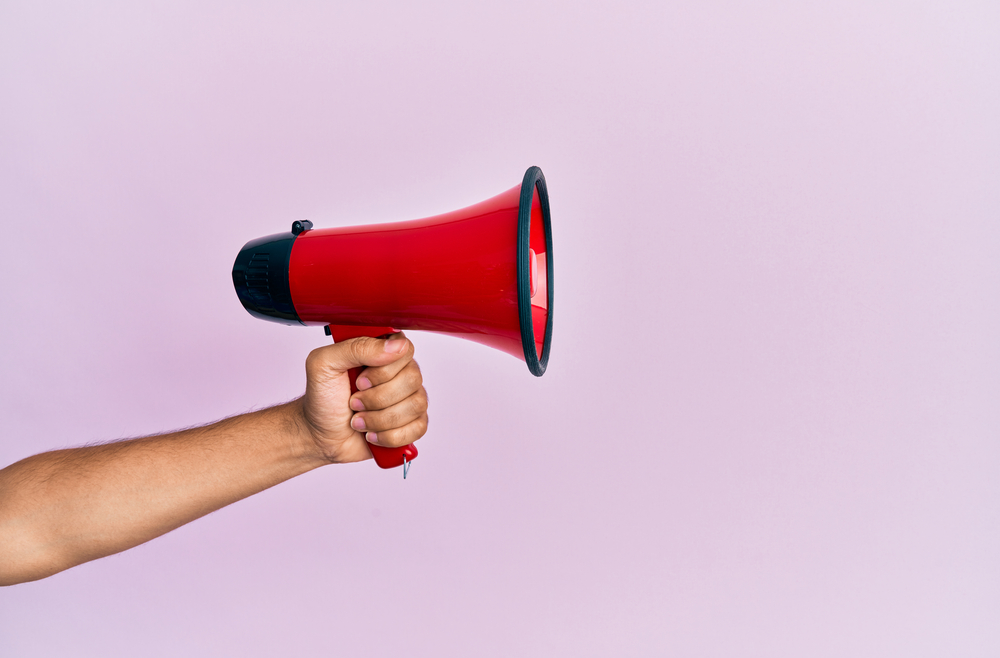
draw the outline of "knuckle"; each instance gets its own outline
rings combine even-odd
[[[393,383],[392,387],[396,402],[402,402],[416,393],[419,387],[414,385],[408,378],[398,378]]]
[[[398,408],[391,408],[384,411],[385,417],[384,421],[385,425],[393,429],[398,428],[405,424]]]
[[[370,415],[372,426],[380,428],[382,430],[392,430],[399,427],[399,422],[398,413],[393,410],[382,410]]]
[[[348,343],[351,356],[356,362],[362,362],[367,354],[366,343],[368,339],[362,338],[356,338]]]
[[[311,351],[307,356],[305,363],[306,370],[310,373],[315,371],[321,366],[324,359],[322,348],[318,348]]]
[[[367,390],[362,400],[366,409],[375,410],[383,409],[387,406],[386,403],[384,392],[376,388]]]
[[[423,381],[421,372],[416,363],[411,361],[408,365],[405,371],[408,383],[415,387],[420,387]]]
[[[399,447],[405,444],[405,438],[399,430],[394,429],[380,432],[378,436],[379,444],[384,445],[387,447]]]
[[[375,386],[376,382],[372,380],[374,388],[370,389],[372,397],[372,402],[375,408],[386,409],[397,403],[401,399],[395,391],[393,386],[385,384]]]

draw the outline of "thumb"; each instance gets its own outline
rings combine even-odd
[[[337,376],[352,368],[367,366],[380,366],[387,365],[413,352],[412,343],[400,332],[386,339],[365,337],[356,338],[315,349],[308,356],[306,365],[308,376]]]

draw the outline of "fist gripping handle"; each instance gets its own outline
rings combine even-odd
[[[404,479],[409,465],[418,455],[416,447],[412,444],[397,448],[384,447],[368,443],[368,447],[377,465],[384,469],[388,469],[404,465]],[[391,327],[354,326],[340,325],[329,325],[330,334],[335,343],[358,337],[366,337],[379,338],[399,332]],[[352,395],[358,391],[356,381],[363,368],[351,368],[348,373]]]

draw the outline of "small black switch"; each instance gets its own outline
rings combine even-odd
[[[304,231],[309,230],[313,228],[313,223],[309,220],[297,220],[292,223],[291,231],[294,235],[298,235]]]

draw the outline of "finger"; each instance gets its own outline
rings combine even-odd
[[[397,359],[384,365],[376,364],[367,368],[359,375],[356,383],[359,390],[366,390],[392,380],[397,375],[413,360],[415,349],[413,345],[401,331],[388,339],[389,346],[399,350]],[[392,341],[404,340],[405,344],[399,347]]]
[[[355,411],[385,409],[406,399],[418,391],[423,386],[422,374],[419,367],[415,361],[411,361],[404,366],[402,370],[389,381],[364,390],[360,390],[351,397],[350,408]]]
[[[315,349],[310,354],[307,360],[307,375],[316,380],[338,375],[352,368],[363,366],[384,366],[401,359],[407,362],[412,359],[413,349],[409,340],[404,337],[398,338],[394,336],[392,340],[363,337],[356,338]]]
[[[428,415],[424,413],[416,419],[402,427],[376,432],[368,432],[365,438],[371,443],[386,447],[401,447],[415,442],[425,435],[428,427]]]
[[[400,402],[381,410],[365,411],[356,413],[351,420],[351,427],[358,431],[365,431],[378,432],[403,427],[427,412],[428,403],[425,390],[421,387],[418,391]]]

